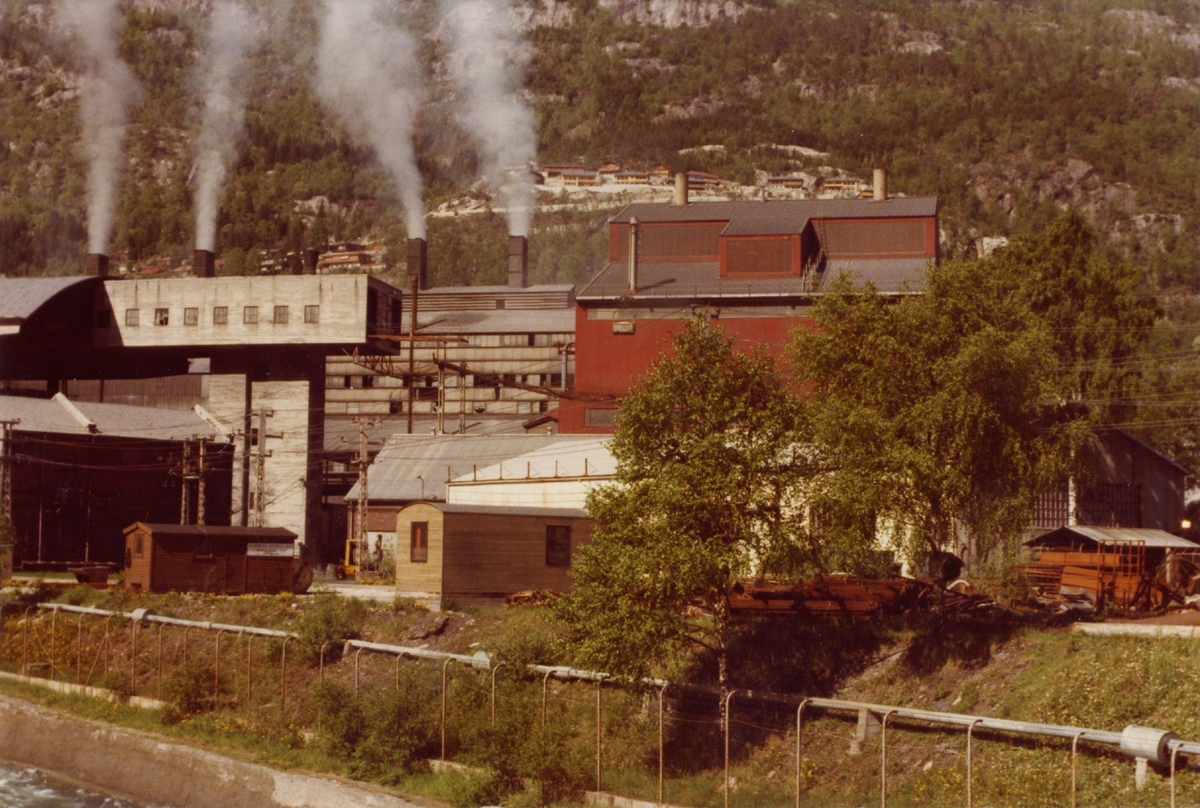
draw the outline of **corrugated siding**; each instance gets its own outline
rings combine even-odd
[[[787,236],[771,238],[731,239],[726,242],[726,272],[732,274],[772,273],[781,274],[791,272],[797,268],[793,266],[793,239]]]

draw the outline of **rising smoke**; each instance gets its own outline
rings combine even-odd
[[[206,50],[206,63],[202,70],[200,84],[204,98],[204,115],[197,149],[195,210],[196,220],[196,249],[215,250],[218,204],[222,186],[236,155],[236,146],[243,129],[246,89],[244,64],[246,55],[257,41],[257,26],[242,6],[235,2],[225,2],[216,8],[210,25]]]
[[[411,36],[386,16],[379,0],[326,0],[317,59],[316,92],[324,103],[337,114],[354,136],[372,147],[395,183],[404,207],[408,237],[424,238],[426,234],[421,178],[415,160],[413,141],[414,121],[422,99],[420,71],[416,56],[417,46]]]
[[[527,165],[537,155],[532,111],[517,93],[528,57],[508,5],[502,0],[440,0],[441,13],[451,32],[448,61],[454,81],[464,99],[462,120],[479,145],[484,177],[493,188],[498,188],[502,203],[506,208],[510,235],[527,236],[532,222],[534,191]]]
[[[122,146],[129,108],[140,95],[140,85],[118,54],[119,31],[124,19],[118,8],[118,0],[63,0],[58,7],[58,22],[77,46],[75,52],[84,67],[80,90],[83,141],[89,166],[87,186],[89,253],[105,253],[109,247],[115,215],[117,184],[124,157]]]

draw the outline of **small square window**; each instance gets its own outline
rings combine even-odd
[[[319,305],[305,305],[304,320],[305,323],[319,323]]]
[[[155,326],[167,326],[169,323],[169,308],[155,308],[154,321]]]
[[[411,524],[410,537],[410,561],[416,563],[423,563],[428,561],[428,522],[415,522]]]
[[[213,309],[213,325],[226,325],[228,321],[228,308],[224,306],[220,306]]]
[[[125,325],[128,327],[135,327],[139,326],[139,309],[126,309],[125,314]]]
[[[184,326],[194,326],[198,325],[198,308],[194,307],[188,307],[184,309]]]
[[[561,525],[546,525],[546,565],[553,567],[569,567],[571,555],[570,527]]]
[[[244,324],[258,324],[258,306],[244,306],[243,320]]]
[[[289,314],[288,306],[275,306],[274,311],[273,322],[276,324],[288,324]]]

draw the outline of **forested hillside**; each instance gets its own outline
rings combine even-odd
[[[703,169],[751,185],[756,171],[858,174],[886,166],[895,192],[940,196],[945,253],[971,253],[982,238],[1038,230],[1065,205],[1080,206],[1116,250],[1143,265],[1156,292],[1200,291],[1200,218],[1194,213],[1200,189],[1200,8],[1187,2],[1032,1],[1023,5],[969,2],[721,2],[706,0],[537,0],[519,7],[530,58],[524,92],[536,114],[539,159],[590,162],[609,156],[635,164]],[[404,233],[395,193],[371,152],[352,140],[317,100],[313,87],[317,0],[247,0],[261,31],[247,66],[250,89],[244,137],[219,207],[218,246],[234,267],[248,265],[251,251],[339,239],[388,240],[397,258]],[[75,272],[85,247],[84,162],[80,147],[77,62],[56,27],[51,2],[7,0],[0,15],[0,271],[10,275]],[[134,259],[191,248],[194,141],[201,114],[195,67],[212,5],[198,0],[127,0],[120,50],[143,87],[131,118],[113,249]],[[432,1],[396,2],[393,14],[417,39],[427,86],[415,132],[427,207],[465,195],[482,196],[472,144],[449,104],[441,27]],[[573,280],[586,276],[601,259],[605,209],[539,216],[531,242],[539,280]],[[500,256],[503,221],[486,215],[430,220],[431,263],[447,282],[485,281]],[[828,156],[800,159],[771,145],[810,147]],[[678,154],[701,144],[724,148]]]

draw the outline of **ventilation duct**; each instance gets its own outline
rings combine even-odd
[[[109,264],[110,260],[108,255],[100,253],[87,253],[85,261],[85,273],[87,276],[100,277],[107,277],[109,272]]]
[[[878,202],[887,200],[888,196],[886,170],[876,168],[873,173],[873,201]]]
[[[508,286],[512,288],[525,288],[528,284],[528,242],[526,236],[510,236],[508,240]]]
[[[427,287],[427,244],[424,238],[409,238],[407,244],[407,273],[409,277],[411,287],[424,291]]]
[[[215,255],[211,250],[197,249],[193,252],[192,272],[194,277],[207,278],[211,278],[215,277]]]
[[[686,173],[677,173],[674,178],[675,182],[673,202],[673,206],[687,206],[689,203],[688,178]]]

